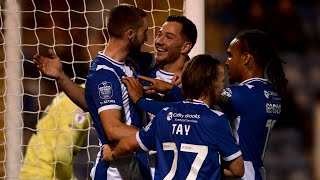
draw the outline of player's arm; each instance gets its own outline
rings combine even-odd
[[[147,126],[147,128],[140,129],[139,131],[134,134],[127,137],[119,141],[119,143],[115,146],[117,147],[112,148],[108,145],[104,145],[103,150],[103,158],[101,158],[105,161],[110,161],[118,157],[140,150],[149,151],[149,149],[151,149],[155,148],[156,144],[155,135],[157,131],[157,127],[156,122],[157,122],[159,117],[157,115]]]
[[[140,79],[148,82],[152,85],[148,86],[144,86],[143,88],[146,92],[148,94],[160,93],[164,94],[170,99],[174,101],[181,101],[185,99],[182,94],[181,88],[179,86],[181,85],[181,81],[178,76],[180,76],[179,73],[175,74],[173,81],[170,83],[160,80],[143,76],[138,76],[139,80]]]
[[[135,151],[141,150],[141,148],[137,140],[136,139],[136,135],[134,134],[132,135],[127,137],[119,141],[119,142],[113,150],[113,152],[109,145],[104,145],[103,148],[103,156],[102,160],[105,161],[112,161],[112,160],[117,158],[131,153]]]
[[[242,156],[242,153],[235,139],[232,135],[231,127],[225,114],[221,114],[223,115],[219,115],[219,121],[217,121],[217,123],[212,124],[208,124],[208,126],[211,126],[213,130],[215,127],[215,130],[213,134],[214,137],[216,137],[216,141],[218,146],[219,152],[222,158],[222,163],[223,175],[229,177],[242,177],[244,173],[244,164]]]
[[[133,126],[129,126],[121,122],[121,120],[124,118],[120,109],[109,109],[111,110],[106,110],[99,113],[99,116],[105,132],[109,141],[114,142],[116,142],[124,138],[136,133],[138,130],[139,129]]]
[[[153,114],[157,114],[159,112],[164,108],[169,106],[170,104],[171,103],[165,102],[155,101],[155,100],[144,98],[144,92],[143,90],[142,85],[136,78],[132,77],[125,77],[121,79],[123,80],[122,81],[127,87],[130,99],[141,109],[147,112],[149,112]]]
[[[143,89],[147,91],[145,92],[149,94],[156,93],[168,94],[171,89],[173,88],[174,84],[169,83],[164,81],[152,78],[151,78],[144,76],[138,76],[138,78],[144,81],[146,81],[150,83],[150,85],[148,86],[144,86]]]
[[[240,156],[233,160],[228,162],[225,162],[227,168],[223,168],[223,172],[224,176],[229,177],[234,177],[238,178],[243,176],[244,174],[244,167],[242,155],[240,155]]]
[[[55,53],[52,49],[49,49],[49,53],[51,54],[51,58],[49,58],[42,56],[38,54],[33,56],[33,61],[37,66],[37,67],[41,72],[50,77],[56,79],[57,82],[59,86],[65,93],[74,103],[85,111],[87,111],[87,108],[85,100],[84,92],[84,88],[80,86],[71,80],[64,72],[62,68],[62,64],[60,59]]]

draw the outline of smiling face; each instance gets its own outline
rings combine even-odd
[[[165,22],[162,27],[159,31],[155,39],[155,44],[156,52],[155,56],[156,60],[160,63],[167,62],[172,62],[176,60],[181,56],[182,56],[181,52],[183,48],[185,41],[181,35],[182,27],[181,23],[175,22]]]
[[[233,39],[228,48],[227,51],[228,56],[226,61],[225,64],[228,70],[229,82],[232,84],[236,83],[241,81],[241,75],[243,71],[242,54],[240,50],[240,40],[236,39]]]

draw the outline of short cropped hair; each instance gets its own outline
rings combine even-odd
[[[107,26],[108,35],[111,37],[122,38],[125,32],[130,29],[134,29],[135,30],[143,26],[143,19],[147,16],[145,12],[141,9],[132,5],[128,4],[122,4],[118,5],[112,9],[111,10],[106,20]]]
[[[197,99],[204,95],[205,96],[209,95],[209,93],[212,94],[216,94],[214,93],[215,81],[217,80],[218,76],[218,66],[221,65],[220,61],[216,59],[209,55],[203,54],[194,57],[190,60],[187,63],[183,71],[181,81],[182,79],[182,87],[183,95],[188,99]]]
[[[166,21],[169,22],[177,22],[181,24],[182,25],[182,29],[181,34],[183,38],[187,41],[191,42],[192,43],[192,47],[194,46],[197,40],[197,29],[195,24],[190,20],[184,16],[176,15],[171,15],[169,16],[168,16]],[[192,49],[191,47],[190,51]]]

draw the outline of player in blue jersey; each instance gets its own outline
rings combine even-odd
[[[183,16],[169,16],[166,21],[163,25],[158,34],[155,40],[156,51],[155,56],[156,60],[158,63],[156,67],[152,69],[153,70],[148,73],[143,74],[155,78],[164,80],[167,82],[175,82],[174,73],[181,71],[185,62],[188,60],[188,53],[190,52],[196,41],[197,35],[197,31],[195,26],[190,20]],[[34,61],[38,64],[38,68],[44,73],[57,79],[58,84],[75,103],[85,110],[87,109],[84,98],[83,91],[64,74],[62,70],[60,60],[53,51],[50,50],[50,54],[52,54],[52,59],[47,58],[37,55],[34,57]],[[140,64],[138,60],[138,68],[141,67],[141,62]],[[58,69],[54,69],[55,66]],[[148,69],[148,67],[142,69]],[[56,64],[52,63],[56,62]],[[51,72],[47,71],[50,70]]]
[[[283,62],[272,47],[272,43],[266,33],[258,30],[247,30],[239,33],[231,42],[227,50],[228,57],[225,63],[228,70],[229,80],[231,84],[236,83],[240,84],[233,86],[224,89],[222,95],[220,106],[223,112],[229,115],[232,121],[233,132],[242,152],[245,166],[245,174],[242,179],[249,180],[255,180],[266,179],[266,175],[263,163],[265,153],[271,129],[279,119],[281,111],[281,98],[285,95],[287,80],[284,73],[282,64]]]
[[[182,71],[184,64],[189,60],[188,54],[191,50],[195,44],[197,39],[197,29],[194,23],[190,20],[184,16],[170,15],[159,31],[155,39],[155,47],[156,51],[155,53],[156,65],[149,73],[147,77],[161,80],[170,83],[175,81],[174,74]],[[164,100],[168,100],[168,98],[164,98],[163,94],[160,93],[160,99]],[[154,97],[153,97],[153,99],[159,99]]]
[[[109,39],[103,52],[100,52],[98,56],[94,59],[88,72],[85,90],[85,98],[87,106],[93,121],[93,125],[97,131],[101,144],[109,144],[114,143],[125,137],[133,134],[138,128],[142,128],[142,116],[140,111],[138,111],[128,97],[125,85],[121,83],[120,78],[126,76],[130,77],[134,76],[134,72],[131,67],[125,64],[125,59],[129,52],[140,50],[141,46],[147,39],[147,28],[146,14],[143,10],[131,5],[125,4],[121,4],[111,10],[107,19],[107,28]],[[106,171],[107,163],[101,161],[101,156],[102,150],[98,155],[97,161],[91,172],[91,176],[95,179],[142,179],[139,169],[136,157],[132,154],[117,161],[111,163]]]
[[[177,81],[176,75],[181,73],[183,67],[186,61],[189,59],[188,54],[196,43],[197,35],[197,30],[195,24],[184,16],[170,15],[159,31],[155,39],[155,43],[156,51],[154,55],[155,62],[153,61],[152,54],[137,51],[129,52],[129,56],[126,63],[138,70],[139,74],[150,77],[152,77],[145,80],[149,82],[151,78],[159,79],[167,82],[168,88],[164,88],[162,92],[161,90],[158,92],[167,94],[167,90],[170,89],[177,90],[178,96],[180,92],[177,87],[173,88],[173,84],[179,84],[179,80]],[[62,65],[60,58],[55,54],[53,50],[49,49],[49,54],[51,54],[51,59],[38,54],[33,57],[33,61],[37,64],[38,69],[48,76],[56,79],[58,84],[73,102],[86,111],[87,107],[84,96],[84,89],[75,83],[63,72]],[[152,89],[153,85],[148,87],[151,93],[156,93],[150,89]],[[145,76],[140,78],[144,80]]]
[[[156,116],[147,126],[135,134],[120,141],[112,152],[108,145],[104,146],[103,159],[108,161],[113,160],[137,150],[142,149],[147,151],[156,147],[158,160],[157,162],[155,179],[220,179],[220,173],[219,154],[224,160],[229,162],[229,166],[223,170],[225,176],[241,177],[244,172],[244,168],[241,153],[231,132],[231,128],[227,119],[223,113],[209,108],[218,101],[224,85],[224,69],[218,60],[208,55],[198,55],[188,62],[182,76],[182,88],[187,100],[179,102],[173,102],[159,113]],[[133,78],[124,78],[128,85],[131,83],[139,82]]]

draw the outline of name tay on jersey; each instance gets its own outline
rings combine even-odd
[[[189,135],[190,127],[190,125],[182,124],[172,124],[172,134],[179,135]]]

